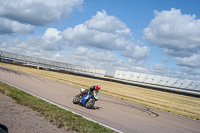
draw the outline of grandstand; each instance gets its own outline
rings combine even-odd
[[[168,91],[174,91],[182,93],[186,93],[190,94],[199,95],[200,97],[200,81],[197,81],[185,79],[174,78],[162,76],[154,75],[140,73],[132,72],[117,70],[116,71],[114,77],[116,79],[122,81],[120,82],[130,83],[143,86],[154,88],[167,90]]]
[[[62,71],[70,72],[76,74],[80,74],[97,77],[104,77],[105,75],[105,71],[103,70],[86,67],[82,66],[74,65],[71,64],[54,61],[49,60],[45,59],[37,58],[23,55],[11,53],[10,52],[0,51],[0,59],[3,61],[9,62],[16,63],[24,65],[34,66],[43,69],[48,69]]]

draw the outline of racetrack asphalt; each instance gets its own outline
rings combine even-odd
[[[44,78],[22,72],[5,68],[0,68],[0,80],[4,81],[39,96],[55,103],[63,107],[96,121],[126,133],[200,133],[200,121],[189,118],[171,113],[163,111],[142,105],[126,101],[120,99],[105,95],[100,93],[99,96],[99,100],[95,104],[94,108],[90,109],[86,109],[85,107],[78,105],[73,104],[72,100],[75,95],[79,94],[80,88],[58,82]]]

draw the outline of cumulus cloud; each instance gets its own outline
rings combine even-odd
[[[0,50],[11,52],[17,52],[17,53],[19,52],[24,53],[23,51],[35,51],[39,50],[37,49],[38,47],[34,45],[33,44],[33,43],[22,42],[18,39],[13,39],[15,40],[8,41],[4,41],[4,42],[0,44]]]
[[[178,65],[182,66],[195,67],[199,67],[200,65],[200,54],[194,54],[194,55],[187,57],[182,58],[178,57],[176,59]]]
[[[32,46],[37,47],[37,49],[41,49],[45,51],[58,51],[62,50],[62,45],[60,41],[62,37],[61,35],[60,37],[60,34],[61,32],[54,28],[48,28],[45,32],[43,36],[31,36],[27,37],[27,39],[25,43],[26,43]]]
[[[165,11],[157,12],[159,11],[154,11],[155,18],[151,20],[151,21],[148,27],[144,29],[144,39],[148,41],[150,43],[154,45],[156,45],[164,49],[165,53],[166,53],[173,56],[180,57],[190,56],[194,53],[198,52],[200,48],[200,20],[196,19],[196,15],[192,15],[182,14],[180,10],[181,9],[175,9],[173,8],[169,11]]]
[[[63,49],[61,48],[70,47],[81,47],[101,49],[113,51],[115,50],[120,51],[122,56],[125,56],[129,58],[140,59],[144,59],[148,58],[150,49],[146,46],[143,46],[137,43],[132,37],[130,29],[119,19],[114,16],[110,15],[107,15],[106,11],[104,9],[102,12],[98,11],[97,14],[87,21],[82,24],[77,25],[73,28],[68,28],[63,31],[60,31],[54,28],[48,28],[45,32],[43,36],[31,36],[27,37],[25,44],[37,47],[38,48],[48,51],[58,51]]]
[[[117,56],[109,51],[107,50],[93,49],[95,48],[91,49],[82,47],[78,47],[76,51],[75,51],[71,57],[75,58],[79,58],[81,60],[88,60],[88,59],[92,61],[93,60],[94,62],[95,60],[98,65],[99,63],[97,62],[114,62],[118,60]],[[84,65],[84,62],[83,63]]]
[[[25,34],[32,33],[34,29],[34,27],[28,24],[22,24],[16,21],[14,21],[4,18],[0,18],[0,24],[1,22],[0,30],[0,34],[3,35],[14,35]]]
[[[52,51],[56,51],[61,50],[61,44],[59,42],[62,38],[61,34],[60,36],[61,31],[56,30],[58,29],[52,28],[48,28],[45,32],[45,34],[41,37],[42,45],[42,46],[44,50]]]
[[[0,16],[6,18],[17,21],[21,23],[27,23],[33,25],[43,26],[47,24],[58,22],[61,18],[62,17],[67,17],[72,12],[74,8],[79,7],[83,2],[83,0],[57,0],[59,1],[51,0],[26,0],[5,0],[2,2],[0,2]]]
[[[168,70],[163,64],[161,64],[157,63],[157,64],[150,66],[150,68],[151,72],[156,73],[162,74]]]
[[[193,74],[198,73],[199,70],[197,69],[200,65],[199,63],[200,61],[200,19],[197,19],[195,15],[182,14],[180,9],[175,9],[173,8],[169,11],[165,11],[165,10],[160,12],[156,11],[154,11],[155,18],[151,20],[150,25],[149,23],[148,27],[143,30],[144,34],[143,38],[153,45],[156,45],[162,49],[167,56],[170,56],[175,58],[176,64],[183,67],[182,71],[187,73],[189,74]]]
[[[186,78],[190,78],[195,80],[200,79],[200,76],[197,75],[200,75],[200,54],[193,54],[192,56],[184,57],[177,57],[175,58],[176,62],[177,65],[182,66],[182,67],[181,71],[187,74]],[[194,76],[191,76],[192,75]]]
[[[77,25],[73,28],[68,28],[62,32],[63,40],[65,40],[66,45],[93,47],[109,50],[117,50],[124,51],[122,55],[132,58],[136,58],[140,59],[148,57],[149,52],[149,48],[147,47],[141,47],[135,43],[130,39],[132,37],[130,29],[126,26],[126,24],[119,19],[114,16],[108,15],[104,9],[102,12],[98,11],[96,15],[94,16],[89,20],[82,24]]]
[[[150,49],[146,46],[144,46],[134,40],[131,34],[130,30],[125,23],[115,16],[109,15],[104,11],[98,11],[96,15],[89,20],[81,24],[77,25],[73,28],[68,28],[63,31],[53,28],[48,28],[42,36],[28,36],[24,42],[17,39],[5,42],[0,44],[0,45],[4,47],[0,47],[1,50],[9,49],[10,52],[15,51],[15,53],[23,53],[26,55],[37,57],[42,57],[48,59],[52,59],[58,61],[79,65],[87,66],[104,69],[113,74],[115,73],[115,69],[123,69],[128,68],[132,69],[133,65],[128,64],[126,61],[122,61],[119,57],[126,58],[130,58],[138,62],[148,57]],[[116,52],[118,54],[113,54]]]
[[[120,49],[124,46],[126,46],[128,42],[125,37],[130,34],[130,29],[121,21],[117,18],[116,17],[107,15],[106,11],[104,10],[101,12],[99,12],[89,20],[82,24],[77,25],[73,28],[68,28],[64,30],[62,34],[64,38],[67,42],[68,44],[72,44],[78,46],[82,45],[83,46],[89,46],[107,49],[111,50],[116,49]]]
[[[101,11],[103,12],[98,11],[96,15],[92,17],[92,19],[88,21],[85,22],[85,24],[89,29],[98,31],[103,32],[117,34],[127,35],[130,34],[130,29],[128,28],[127,27],[123,22],[114,16],[107,15],[106,11],[104,10]]]
[[[62,50],[62,44],[60,44],[60,41],[62,37],[60,35],[61,32],[54,28],[48,28],[44,34],[43,36],[31,36],[27,37],[25,41],[20,41],[19,39],[15,39],[11,40],[10,41],[6,40],[2,37],[2,42],[0,39],[0,42],[1,50],[6,51],[8,51],[9,49],[10,52],[15,51],[15,52],[20,51],[18,52],[25,53],[22,51],[26,51],[38,53],[42,51],[51,52],[58,51]]]
[[[101,69],[106,70],[107,74],[109,74],[114,75],[115,71],[119,66],[122,67],[125,63],[120,60],[115,54],[110,52],[111,51],[101,49],[91,48],[79,47],[72,52],[66,52],[66,54],[64,55],[60,55],[55,58],[54,59],[54,60],[68,63],[77,65],[89,67]]]
[[[137,60],[142,59],[147,59],[149,57],[149,53],[150,51],[149,47],[146,46],[140,47],[137,45],[130,45],[126,47],[126,48],[122,53],[123,56],[131,57],[135,59],[139,59]]]
[[[62,37],[60,34],[61,32],[54,28],[48,28],[45,32],[43,36],[42,35],[42,39],[46,41],[47,43],[59,41]]]
[[[182,69],[182,71],[186,73],[186,78],[189,78],[195,80],[199,80],[200,78],[200,68],[198,67],[190,67],[184,66]]]
[[[55,58],[56,54],[59,51],[53,51],[47,50],[42,47],[45,47],[41,45],[41,37],[28,37],[26,41],[20,41],[19,39],[15,39],[10,41],[6,40],[3,41],[5,42],[0,43],[0,50],[9,52],[19,54],[25,55],[33,57],[42,58],[52,60]]]

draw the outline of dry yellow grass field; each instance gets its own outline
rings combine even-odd
[[[0,66],[3,67],[12,69],[32,74],[47,78],[58,81],[63,83],[68,84],[82,88],[89,88],[91,85],[100,84],[102,88],[100,92],[104,94],[109,95],[129,101],[134,102],[148,106],[167,111],[182,115],[196,119],[200,120],[200,98],[198,98],[187,96],[181,95],[165,92],[155,90],[139,87],[112,82],[96,79],[73,75],[61,73],[50,71],[44,70],[40,70],[32,68],[20,66],[9,64],[4,63],[0,63]]]

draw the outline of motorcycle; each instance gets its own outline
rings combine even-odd
[[[79,103],[83,105],[87,108],[89,109],[93,107],[95,103],[95,101],[99,100],[98,99],[98,96],[96,91],[93,91],[92,94],[88,93],[89,94],[83,94],[84,90],[85,89],[81,89],[81,93],[78,95],[77,95],[73,98],[73,102],[74,104],[78,104]]]

